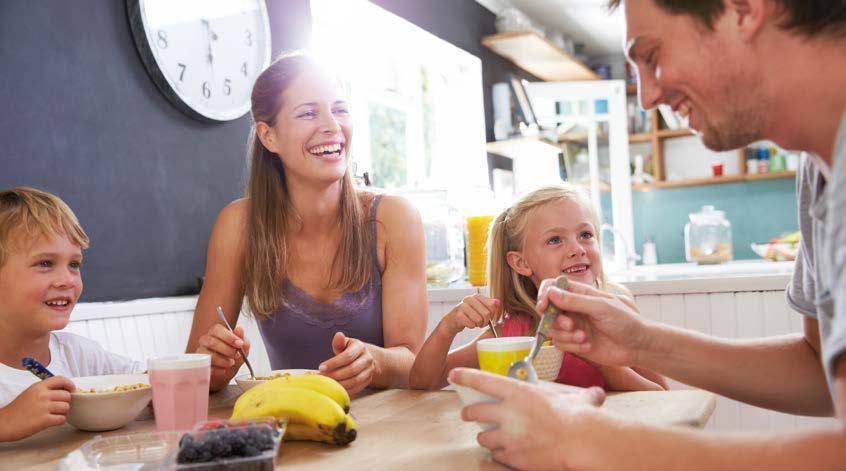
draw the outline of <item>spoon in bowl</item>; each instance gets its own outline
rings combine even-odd
[[[511,364],[508,371],[508,377],[532,383],[538,383],[538,377],[533,362],[547,338],[553,322],[561,312],[554,306],[550,303],[539,322],[534,343],[528,356]],[[560,289],[566,290],[568,286],[568,279],[562,275],[555,279],[555,286]]]
[[[222,306],[217,306],[216,312],[218,317],[223,323],[230,332],[234,332],[232,328],[228,322],[221,307]],[[253,369],[243,349],[239,348],[238,351],[242,356],[247,366],[251,376],[250,380],[255,380],[256,378],[254,374]]]

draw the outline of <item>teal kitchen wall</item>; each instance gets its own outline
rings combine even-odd
[[[725,212],[731,224],[735,259],[755,259],[759,257],[749,248],[752,242],[764,242],[783,233],[798,230],[795,179],[771,180],[655,190],[644,192],[633,192],[633,218],[636,250],[640,255],[646,238],[651,235],[656,243],[659,263],[676,263],[685,262],[684,242],[684,226],[689,221],[688,214],[699,210],[703,205],[710,204]]]

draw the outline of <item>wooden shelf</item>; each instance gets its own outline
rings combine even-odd
[[[586,66],[553,44],[545,38],[533,32],[506,32],[482,37],[481,43],[501,56],[507,58],[524,70],[545,81],[573,81],[600,80],[599,76]]]
[[[629,134],[629,143],[635,143],[648,142],[652,140],[653,136],[655,136],[659,139],[668,139],[682,137],[688,137],[696,135],[691,130],[687,129],[660,129],[657,133],[649,132],[634,134]]]
[[[667,181],[662,181],[650,184],[632,184],[633,191],[647,191],[655,189],[676,188],[707,185],[733,183],[774,179],[791,178],[795,177],[796,172],[790,171],[781,172],[758,174],[729,175],[729,176]]]
[[[684,128],[682,129],[661,129],[656,133],[659,138],[666,138],[685,137],[694,136],[695,134],[689,129]]]
[[[571,131],[564,133],[557,133],[557,139],[558,143],[568,143],[586,145],[588,140],[589,134],[586,129],[581,129],[576,131]],[[597,134],[597,141],[600,143],[608,143],[608,136],[605,132],[599,131]]]
[[[494,154],[513,159],[516,157],[540,154],[549,154],[556,155],[562,150],[557,146],[547,142],[539,138],[523,137],[511,139],[491,142],[486,143],[486,151]]]
[[[750,181],[759,180],[781,179],[784,178],[793,178],[797,175],[795,171],[785,171],[781,172],[777,172],[757,174],[746,174],[745,179]]]
[[[629,143],[639,143],[648,142],[652,141],[653,137],[653,133],[642,133],[638,134],[629,134]]]

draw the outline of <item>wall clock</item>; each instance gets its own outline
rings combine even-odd
[[[134,42],[148,73],[164,96],[176,107],[191,117],[207,122],[223,122],[241,117],[250,110],[250,96],[255,79],[270,64],[271,42],[268,16],[264,0],[126,0],[127,13]]]

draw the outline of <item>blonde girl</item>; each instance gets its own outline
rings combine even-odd
[[[448,372],[456,367],[478,367],[476,344],[478,340],[493,337],[487,322],[493,320],[500,336],[518,336],[533,335],[539,317],[535,309],[538,288],[543,280],[563,274],[572,280],[593,285],[606,290],[624,288],[611,286],[602,271],[599,236],[599,221],[588,198],[572,185],[542,187],[525,195],[497,217],[491,225],[489,238],[488,281],[490,298],[479,294],[467,297],[443,318],[426,341],[417,356],[410,375],[410,387],[422,389],[436,389],[445,386]],[[667,388],[662,376],[647,371],[637,371],[627,367],[609,367],[593,364],[566,352],[556,382],[583,387],[598,386],[608,390],[657,390]],[[448,351],[455,336],[465,328],[484,328],[483,332],[470,344]]]

